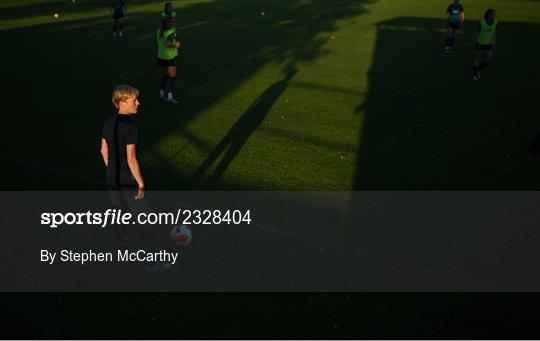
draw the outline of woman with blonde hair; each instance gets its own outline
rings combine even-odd
[[[126,191],[134,193],[133,198],[136,200],[143,199],[145,191],[144,182],[137,158],[137,146],[139,141],[138,130],[138,125],[135,115],[137,114],[140,103],[138,100],[139,92],[137,89],[129,85],[119,85],[113,90],[112,101],[117,110],[117,113],[107,118],[103,127],[101,143],[101,152],[106,168],[106,187],[110,190]]]

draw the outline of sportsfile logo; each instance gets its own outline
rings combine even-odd
[[[190,210],[178,209],[175,213],[167,212],[162,212],[138,213],[133,220],[133,214],[129,212],[124,212],[120,209],[108,209],[104,212],[69,212],[65,213],[53,212],[45,212],[41,213],[41,225],[45,225],[51,228],[56,228],[63,225],[71,226],[76,225],[96,225],[104,228],[109,225],[128,225],[126,224],[157,225],[181,224],[188,225],[230,225],[251,224],[252,220],[251,215],[251,210]]]
[[[98,225],[103,228],[109,225],[116,224],[121,224],[123,225],[131,223],[132,214],[128,212],[122,212],[122,210],[108,209],[104,212],[93,212],[89,211],[85,212],[73,212],[61,213],[45,212],[41,214],[41,225],[46,225],[52,228],[56,228],[59,226],[66,225],[70,226],[75,225]]]

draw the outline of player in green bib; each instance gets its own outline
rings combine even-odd
[[[447,28],[447,36],[444,49],[445,53],[451,52],[455,37],[457,31],[463,23],[464,19],[464,9],[459,0],[455,0],[452,4],[448,6],[446,13],[446,17],[445,21]]]
[[[176,12],[174,11],[173,4],[170,2],[166,2],[164,5],[164,12],[163,10],[160,14],[160,19],[162,19],[167,16],[170,16],[176,19]]]
[[[484,15],[484,19],[480,21],[478,28],[475,33],[473,40],[473,42],[475,49],[475,59],[473,65],[473,80],[479,80],[481,77],[480,71],[484,69],[493,59],[493,50],[496,45],[496,31],[498,26],[498,22],[495,18],[497,12],[493,9],[487,9]]]
[[[178,104],[178,101],[174,98],[176,77],[177,72],[175,59],[178,55],[178,49],[181,45],[177,38],[177,31],[175,25],[175,19],[171,16],[165,16],[161,21],[160,28],[156,31],[157,53],[157,64],[161,71],[162,75],[159,94],[161,101],[168,103]]]
[[[123,34],[123,22],[124,18],[127,14],[126,6],[123,0],[114,0],[111,4],[111,13],[114,23],[113,32],[113,36],[116,37],[117,35],[121,37]]]

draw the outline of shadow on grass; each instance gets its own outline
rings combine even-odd
[[[206,183],[211,186],[215,186],[227,168],[237,155],[253,133],[257,130],[276,101],[286,89],[289,82],[298,71],[294,69],[290,69],[287,73],[283,80],[277,82],[272,85],[256,99],[242,116],[238,120],[199,168],[194,175],[194,180],[199,182],[201,178],[221,156],[221,160]]]
[[[365,102],[357,111],[364,115],[354,190],[425,190],[448,189],[466,190],[481,189],[540,189],[538,160],[528,154],[527,150],[540,126],[540,119],[535,108],[535,87],[539,80],[537,61],[521,53],[524,46],[529,46],[533,56],[539,47],[532,41],[540,32],[540,25],[504,21],[498,31],[498,46],[495,51],[493,64],[487,67],[481,82],[471,80],[473,50],[465,45],[470,41],[476,22],[469,21],[464,28],[465,34],[458,35],[454,54],[445,55],[441,51],[444,34],[439,20],[403,17],[379,23],[372,67],[369,76],[370,89]]]
[[[157,98],[159,78],[155,60],[155,49],[153,36],[158,24],[157,15],[162,8],[156,4],[156,12],[133,12],[125,21],[125,36],[121,39],[112,39],[112,24],[105,13],[102,19],[55,21],[47,24],[0,31],[0,38],[6,46],[18,46],[8,54],[0,56],[3,78],[4,110],[11,113],[5,123],[15,127],[25,126],[31,141],[40,145],[37,150],[14,146],[9,154],[61,169],[67,169],[84,174],[102,174],[103,166],[98,153],[98,145],[102,122],[112,110],[109,99],[111,90],[117,83],[130,83],[141,90],[142,151],[155,149],[162,138],[173,133],[178,133],[190,139],[197,146],[209,154],[215,148],[186,129],[187,124],[200,113],[216,104],[241,85],[268,63],[282,64],[285,74],[288,66],[316,60],[328,52],[324,46],[327,41],[321,34],[335,31],[337,22],[366,12],[365,5],[374,0],[341,0],[331,3],[322,0],[296,1],[279,0],[268,4],[262,10],[260,4],[236,0],[226,0],[192,4],[178,9],[178,26],[186,28],[179,32],[183,46],[180,52],[178,93],[182,103],[177,106],[161,106]],[[156,163],[143,165],[155,188],[181,189],[191,187],[192,174],[172,167],[170,160],[162,159]],[[32,172],[15,167],[12,172],[16,175],[9,188],[38,188],[43,189],[74,188],[41,172],[36,176],[19,178],[18,172]],[[19,138],[18,129],[13,129],[3,136],[6,143]],[[239,117],[246,108],[239,108],[239,112],[226,112],[229,117]],[[234,128],[244,132],[244,121],[240,120]],[[76,188],[95,188],[95,185],[82,184]],[[182,156],[182,145],[172,155]],[[27,5],[21,11],[33,11]],[[231,128],[224,126],[224,135]],[[43,9],[37,5],[35,12]],[[266,12],[265,16],[260,15],[261,10]],[[234,139],[235,132],[228,133]],[[140,0],[137,4],[149,3]],[[27,124],[29,117],[33,124]]]

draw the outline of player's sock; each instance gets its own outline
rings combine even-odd
[[[487,63],[483,62],[479,65],[478,70],[479,71],[483,69],[487,66]]]
[[[119,26],[119,30],[122,31],[123,31],[123,26],[124,28],[123,24],[120,24]]]
[[[168,83],[169,77],[167,75],[163,75],[161,79],[160,86],[160,96],[163,97]]]
[[[447,37],[445,43],[445,47],[450,47],[451,43],[450,42],[451,38]]]
[[[479,67],[477,66],[473,66],[473,76],[476,76],[477,75],[479,71]]]
[[[449,46],[452,47],[454,43],[455,39],[456,38],[449,38]]]
[[[170,93],[174,94],[176,89],[176,77],[169,77],[167,91],[168,89],[168,93]]]

